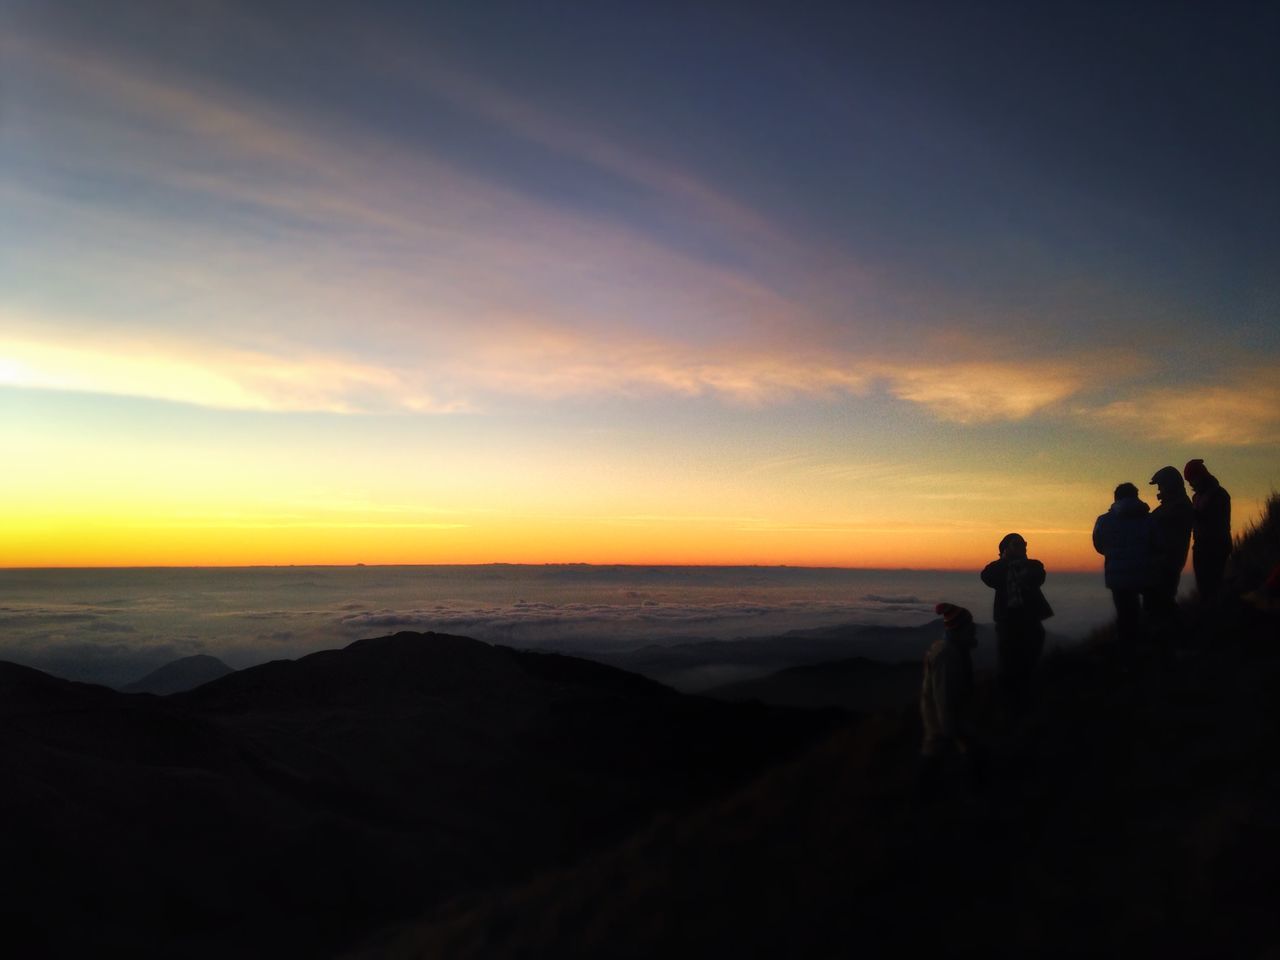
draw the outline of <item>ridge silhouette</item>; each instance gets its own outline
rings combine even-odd
[[[641,677],[566,656],[520,652],[450,635],[402,633],[232,673],[185,693],[161,697],[60,680],[28,668],[0,662],[0,752],[11,775],[0,794],[0,820],[23,828],[0,831],[0,856],[8,866],[0,886],[0,915],[13,956],[330,956],[376,929],[448,896],[533,875],[628,834],[654,816],[726,791],[833,729],[831,716],[686,697]]]
[[[387,932],[350,956],[362,958],[500,958],[694,955],[783,957],[959,955],[1181,957],[1272,956],[1280,945],[1274,901],[1280,874],[1280,610],[1261,601],[1280,563],[1280,496],[1271,497],[1262,518],[1235,544],[1230,597],[1216,604],[1185,603],[1186,645],[1171,659],[1139,648],[1137,664],[1110,624],[1076,650],[1054,650],[1044,658],[1037,700],[1017,723],[992,736],[989,780],[980,787],[955,779],[941,799],[925,803],[913,788],[921,730],[914,703],[846,728],[727,798],[655,824],[625,843],[523,885],[457,900],[413,926]],[[979,715],[986,729],[999,729],[1000,699],[990,677],[978,678]]]

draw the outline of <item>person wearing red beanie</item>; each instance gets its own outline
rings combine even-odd
[[[1231,497],[1206,467],[1202,459],[1192,459],[1185,465],[1184,476],[1194,491],[1192,502],[1194,512],[1193,529],[1192,563],[1198,591],[1203,602],[1213,602],[1218,595],[1227,562],[1233,548],[1231,533]]]
[[[936,787],[946,756],[954,750],[965,756],[971,778],[980,780],[984,754],[976,735],[974,684],[971,652],[976,644],[976,630],[972,615],[967,609],[948,603],[939,603],[934,610],[944,619],[945,635],[934,642],[925,655],[920,705],[924,734],[922,753],[921,787],[928,794]]]

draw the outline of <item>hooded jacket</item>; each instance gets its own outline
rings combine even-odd
[[[1092,537],[1095,550],[1105,558],[1104,569],[1105,584],[1110,590],[1140,591],[1152,585],[1160,546],[1160,538],[1147,504],[1135,497],[1126,497],[1114,502],[1108,512],[1097,518]]]
[[[1151,515],[1159,531],[1163,549],[1160,566],[1167,575],[1179,574],[1185,566],[1190,545],[1194,519],[1194,510],[1191,501],[1184,492],[1172,492],[1167,494]]]

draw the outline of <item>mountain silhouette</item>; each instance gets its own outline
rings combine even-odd
[[[8,775],[0,796],[0,855],[7,866],[0,899],[6,946],[25,956],[327,956],[430,903],[561,867],[659,817],[727,791],[830,731],[832,717],[685,697],[642,677],[567,656],[521,652],[455,636],[403,633],[228,674],[188,692],[161,697],[60,680],[19,665],[0,663],[0,752]]]
[[[146,693],[165,695],[186,691],[233,672],[232,668],[217,658],[209,655],[193,655],[176,660],[164,665],[120,689],[127,693]]]

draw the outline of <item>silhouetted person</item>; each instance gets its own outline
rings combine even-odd
[[[976,628],[969,610],[947,603],[939,603],[935,609],[943,617],[945,632],[943,637],[935,641],[925,654],[920,704],[924,733],[922,747],[921,790],[928,795],[936,788],[946,756],[955,751],[964,755],[970,776],[976,782],[982,778],[984,752],[976,736],[974,683],[971,651],[976,645]]]
[[[1194,511],[1192,560],[1198,592],[1204,601],[1211,602],[1217,597],[1227,560],[1232,551],[1231,524],[1230,516],[1231,504],[1230,496],[1205,466],[1202,459],[1192,459],[1184,467],[1184,475],[1194,492],[1192,502]]]
[[[1141,631],[1141,594],[1152,584],[1158,546],[1158,536],[1148,505],[1139,499],[1136,485],[1122,482],[1114,491],[1114,501],[1107,513],[1098,517],[1092,535],[1094,549],[1105,557],[1104,570],[1105,584],[1112,594],[1117,616],[1117,633],[1122,646],[1129,654],[1134,650]]]
[[[1143,595],[1144,607],[1149,618],[1160,625],[1168,625],[1177,618],[1176,599],[1181,573],[1185,565],[1190,545],[1194,520],[1194,508],[1187,494],[1181,473],[1174,466],[1164,466],[1154,474],[1149,483],[1156,485],[1159,504],[1151,515],[1159,534],[1161,550],[1156,562],[1152,583]]]
[[[997,638],[998,676],[1006,708],[1011,716],[1018,716],[1025,712],[1029,704],[1034,671],[1043,650],[1045,635],[1042,621],[1054,614],[1041,590],[1047,574],[1041,561],[1027,558],[1027,542],[1018,533],[1009,533],[998,544],[999,558],[985,566],[980,575],[983,582],[995,590],[993,613]]]

